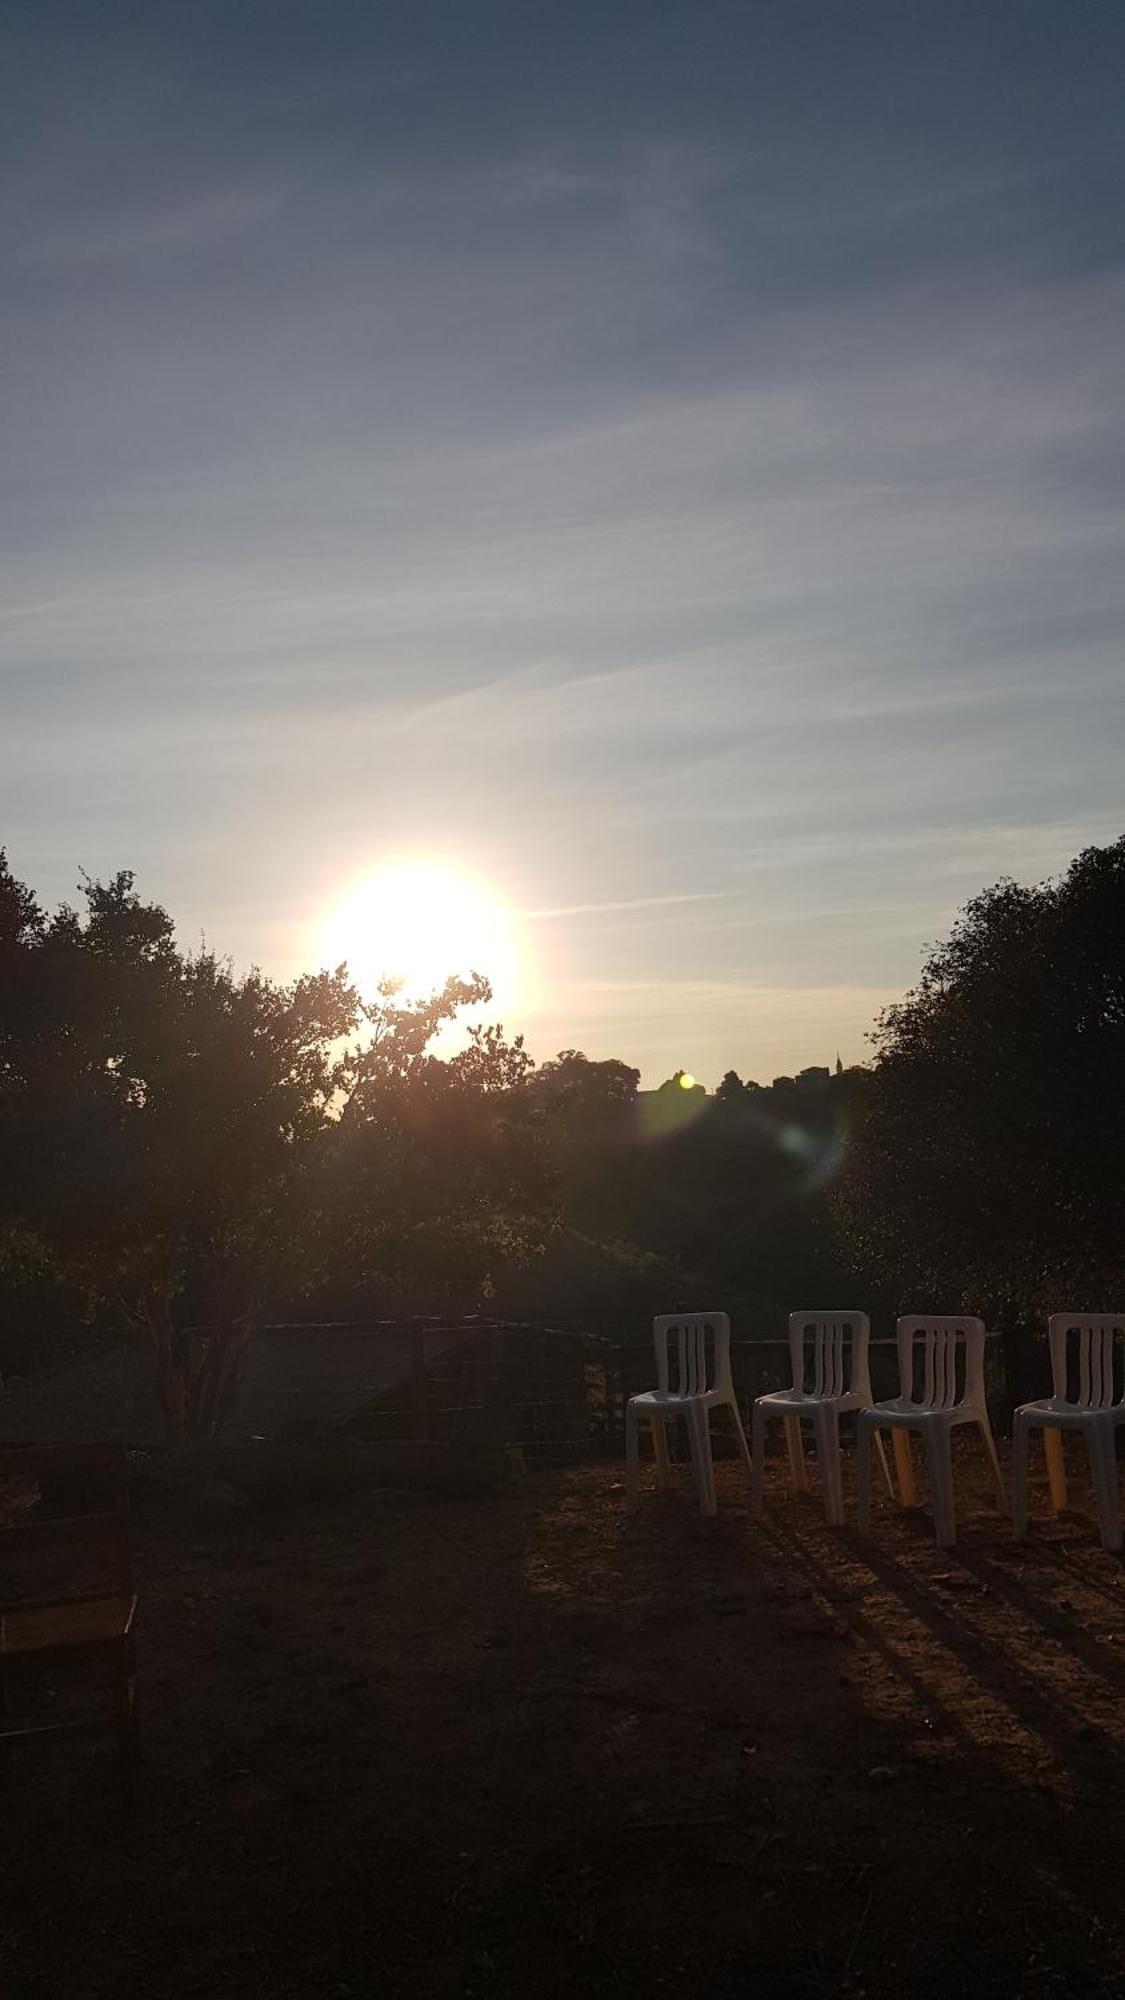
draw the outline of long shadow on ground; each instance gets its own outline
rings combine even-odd
[[[419,1996],[693,1992],[799,1995],[1122,1994],[1125,1948],[1115,1867],[1125,1760],[1121,1567],[1100,1553],[1085,1521],[1046,1529],[1021,1554],[959,1465],[962,1540],[953,1553],[935,1550],[924,1516],[878,1511],[873,1541],[826,1529],[813,1499],[791,1499],[770,1467],[768,1518],[751,1525],[738,1466],[720,1466],[720,1517],[699,1521],[685,1492],[648,1496],[629,1514],[613,1467],[540,1475],[502,1498],[461,1503],[373,1496],[333,1509],[154,1517],[139,1524],[147,1777],[136,1823],[122,1825],[105,1748],[29,1753],[7,1789],[3,1991],[7,2000],[53,1996]]]

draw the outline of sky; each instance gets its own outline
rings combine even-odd
[[[1125,829],[1121,777],[1125,711],[1125,136],[1125,10],[1118,0],[643,0],[446,0],[8,3],[0,60],[0,845],[48,905],[123,867],[175,916],[180,936],[287,979],[316,962],[333,902],[370,868],[420,853],[465,869],[516,911],[523,977],[504,1018],[541,1060],[567,1046],[636,1063],[650,1085],[683,1064],[707,1083],[868,1056],[865,1034],[969,896],[1003,874],[1035,881]]]

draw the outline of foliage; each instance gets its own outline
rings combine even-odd
[[[499,1282],[497,1303],[502,1317],[624,1340],[646,1330],[655,1314],[672,1309],[692,1297],[692,1279],[665,1256],[621,1240],[601,1240],[582,1234],[568,1222],[549,1236],[542,1255],[534,1261],[508,1267]]]
[[[344,1311],[383,1309],[470,1312],[492,1297],[499,1268],[536,1256],[554,1219],[554,1183],[544,1143],[542,1110],[528,1084],[533,1066],[520,1038],[509,1042],[498,1025],[470,1028],[466,1047],[445,1061],[426,1052],[426,1044],[441,1023],[462,1007],[490,997],[486,981],[454,981],[418,1008],[399,1008],[389,987],[368,1014],[372,1038],[352,1051],[344,1067],[345,1098],[325,1182],[317,1249],[317,1301]]]
[[[692,1276],[692,1297],[729,1307],[746,1334],[775,1337],[798,1298],[838,1296],[840,1273],[827,1192],[840,1153],[840,1128],[847,1109],[845,1089],[825,1093],[794,1093],[792,1103],[765,1089],[711,1099],[691,1121],[642,1147],[635,1169],[632,1215],[625,1220],[628,1234],[646,1247],[658,1248]]]
[[[948,940],[932,951],[916,990],[883,1014],[874,1034],[878,1057],[864,1089],[839,1201],[839,1216],[857,1260],[908,1296],[981,1310],[1017,1325],[1055,1309],[1111,1303],[1118,1294],[1125,1193],[1121,1140],[1125,1110],[1125,839],[1081,853],[1062,879],[1025,887],[1004,880],[967,903]]]
[[[390,987],[364,1009],[342,968],[278,985],[255,970],[241,979],[208,951],[180,953],[167,912],[139,900],[129,874],[84,886],[85,916],[65,906],[49,921],[0,859],[0,1222],[11,1274],[34,1254],[94,1299],[112,1299],[151,1343],[168,1430],[176,1438],[212,1432],[266,1307],[310,1292],[331,1262],[335,1278],[368,1299],[375,1283],[399,1296],[443,1295],[464,1306],[487,1290],[497,1263],[530,1250],[549,1208],[549,1185],[526,1081],[531,1059],[496,1028],[474,1030],[460,1054],[442,1063],[426,1052],[436,1031],[464,1005],[489,997],[483,980],[455,981],[420,1003],[404,1006]]]
[[[582,1052],[568,1048],[540,1066],[533,1082],[534,1095],[552,1114],[557,1127],[582,1128],[612,1124],[621,1112],[635,1105],[640,1081],[640,1071],[616,1059],[592,1061]]]
[[[249,1333],[268,1298],[293,1271],[303,1187],[325,1131],[340,1071],[333,1047],[355,1022],[356,998],[342,974],[311,976],[280,987],[255,971],[240,980],[210,953],[181,954],[165,911],[139,901],[129,874],[85,886],[86,918],[66,905],[48,922],[5,868],[0,883],[3,1002],[0,1018],[0,1214],[47,1249],[59,1271],[97,1296],[113,1298],[152,1343],[166,1420],[173,1436],[209,1430],[241,1363]]]
[[[564,1226],[531,1276],[506,1279],[502,1296],[511,1309],[610,1334],[639,1324],[654,1311],[706,1301],[728,1305],[746,1331],[776,1332],[797,1295],[837,1296],[841,1280],[826,1188],[838,1157],[840,1126],[854,1085],[842,1077],[829,1090],[803,1091],[792,1085],[785,1101],[752,1084],[707,1095],[681,1087],[678,1072],[659,1092],[639,1093],[636,1072],[620,1064],[595,1064],[573,1050],[539,1069],[531,1087],[543,1098]]]
[[[389,985],[364,1007],[341,968],[283,985],[177,949],[167,913],[138,899],[130,875],[85,885],[83,914],[65,906],[49,919],[0,858],[0,1284],[58,1314],[65,1300],[117,1301],[153,1344],[170,1430],[183,1436],[212,1430],[255,1325],[269,1306],[351,1318],[379,1311],[471,1312],[482,1305],[601,1332],[632,1329],[662,1306],[723,1303],[748,1334],[778,1334],[792,1305],[860,1289],[866,1302],[964,1304],[1015,1327],[1062,1303],[1103,1304],[1115,1293],[1125,1193],[1118,1143],[1125,1103],[1125,841],[1081,854],[1062,880],[1026,888],[1004,881],[970,902],[908,996],[879,1019],[871,1070],[808,1069],[764,1088],[729,1071],[713,1098],[672,1076],[659,1092],[640,1092],[637,1069],[567,1048],[536,1071],[522,1043],[495,1026],[472,1028],[458,1053],[440,1060],[432,1045],[444,1025],[490,996],[478,974],[410,1003]]]

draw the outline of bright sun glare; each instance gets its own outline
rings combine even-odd
[[[400,979],[404,998],[426,996],[452,975],[467,977],[474,970],[486,975],[492,988],[495,1009],[511,1008],[519,998],[518,955],[514,914],[488,884],[451,865],[436,860],[414,858],[383,866],[352,885],[327,917],[321,936],[321,961],[333,967],[344,960],[362,996],[371,999],[381,979]]]

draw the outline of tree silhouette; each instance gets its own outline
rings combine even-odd
[[[265,1309],[309,1290],[331,1265],[334,1282],[428,1283],[464,1298],[483,1287],[497,1262],[523,1252],[549,1208],[549,1182],[526,1082],[530,1059],[495,1028],[476,1031],[460,1055],[439,1063],[427,1051],[435,1032],[463,1006],[489,997],[484,980],[454,981],[417,1004],[403,1005],[390,987],[365,1009],[341,967],[280,985],[253,971],[241,979],[210,952],[181,953],[165,910],[140,900],[128,873],[84,885],[85,914],[65,906],[49,920],[0,857],[0,1248],[12,1263],[44,1257],[92,1297],[112,1300],[151,1345],[168,1433],[176,1440],[213,1432]]]
[[[1083,852],[1060,880],[1027,887],[1003,880],[968,903],[948,940],[932,951],[916,990],[881,1016],[874,1037],[878,1058],[861,1085],[838,1208],[854,1254],[868,1270],[929,1305],[966,1306],[999,1317],[1013,1331],[1055,1309],[1113,1304],[1119,1295],[1125,1183],[1121,1138],[1125,1099],[1125,839]]]
[[[331,1138],[316,1239],[316,1298],[338,1310],[411,1309],[473,1311],[492,1295],[499,1268],[537,1254],[554,1219],[554,1176],[548,1163],[541,1110],[529,1086],[533,1065],[520,1038],[509,1042],[498,1025],[469,1029],[466,1047],[443,1061],[426,1050],[434,1032],[463,1006],[491,998],[487,982],[475,975],[470,982],[451,979],[441,991],[415,1006],[397,1006],[392,987],[365,1014],[372,1033],[366,1044],[352,1049],[342,1068],[343,1109]]]
[[[151,1344],[168,1432],[175,1438],[209,1431],[241,1364],[249,1335],[267,1299],[293,1272],[304,1186],[326,1128],[340,1069],[333,1045],[356,1023],[356,997],[343,974],[310,976],[280,987],[254,971],[240,980],[211,953],[181,954],[166,911],[137,897],[130,874],[84,885],[85,916],[66,905],[48,922],[4,869],[0,884],[5,981],[0,1032],[0,1213],[47,1249],[58,1267],[95,1296],[112,1297]]]
[[[715,1096],[717,1102],[721,1104],[730,1104],[739,1102],[745,1094],[746,1086],[737,1072],[732,1069],[725,1073],[716,1089]]]

